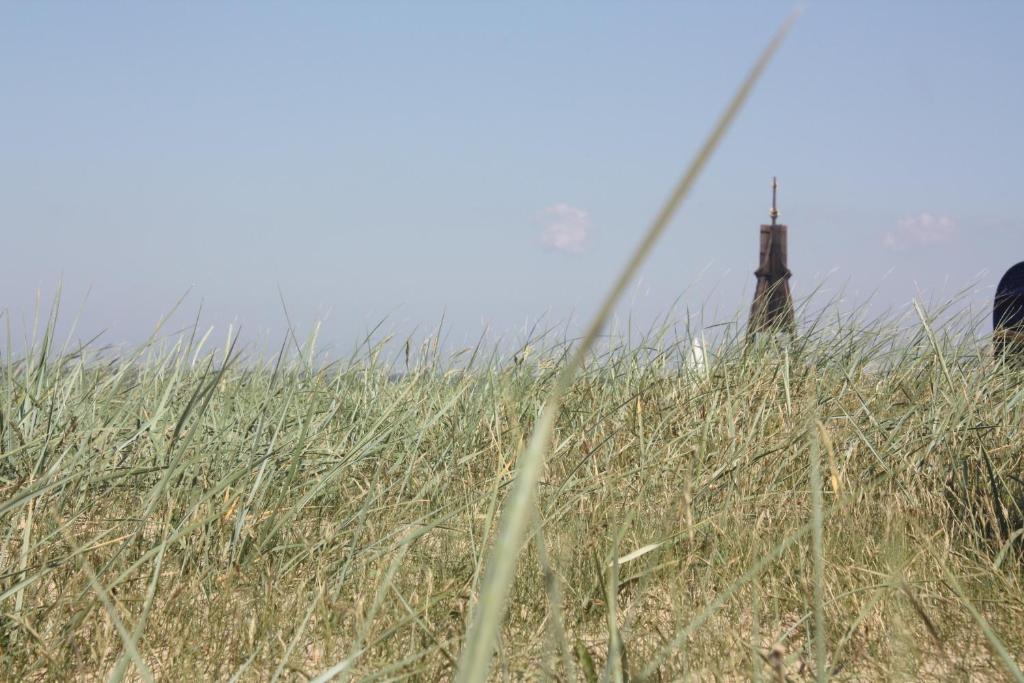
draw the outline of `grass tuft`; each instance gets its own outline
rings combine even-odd
[[[994,363],[974,338],[975,320],[918,318],[864,320],[827,311],[791,341],[747,346],[730,332],[710,340],[705,370],[691,372],[692,335],[669,323],[639,339],[605,337],[566,389],[526,523],[533,540],[517,551],[505,619],[499,625],[494,675],[629,680],[726,677],[933,678],[1017,676],[1024,644],[1024,590],[1021,570],[1024,379],[1020,370]],[[484,598],[479,578],[515,477],[515,458],[538,419],[571,340],[549,336],[530,338],[528,360],[482,348],[470,370],[427,345],[406,371],[372,345],[340,365],[319,363],[303,343],[268,363],[227,346],[199,349],[188,334],[116,356],[106,349],[35,347],[3,359],[0,386],[0,667],[11,679],[160,678],[190,674],[223,680],[451,678],[474,606]]]

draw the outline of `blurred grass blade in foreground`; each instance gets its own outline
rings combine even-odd
[[[689,192],[799,14],[793,11],[761,54],[655,219],[625,267],[617,278],[595,317],[591,320],[581,341],[559,373],[526,446],[518,459],[516,476],[499,523],[499,530],[488,557],[486,574],[468,630],[456,673],[456,680],[463,683],[483,680],[487,677],[498,633],[503,620],[517,560],[529,524],[531,499],[542,468],[545,450],[551,438],[562,400],[586,356],[622,294],[665,230],[678,207]]]

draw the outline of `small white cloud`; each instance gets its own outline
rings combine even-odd
[[[576,253],[581,252],[589,236],[590,226],[590,219],[587,212],[564,203],[559,203],[541,210],[539,218],[543,226],[541,237],[542,242],[547,246],[558,250]]]
[[[907,235],[919,243],[926,244],[949,241],[955,229],[954,221],[948,216],[935,215],[927,212],[915,216],[902,218],[899,222],[899,228]]]
[[[903,217],[898,221],[896,230],[888,232],[883,236],[883,244],[888,248],[897,250],[915,246],[923,246],[939,244],[947,242],[952,238],[956,228],[954,220],[948,216],[932,214],[928,212],[924,212],[916,215]]]

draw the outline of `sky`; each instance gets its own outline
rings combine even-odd
[[[539,320],[577,325],[592,312],[756,57],[794,5],[760,2],[3,3],[0,7],[0,221],[5,237],[0,306],[16,335],[61,286],[64,320],[78,318],[76,334],[118,344],[144,341],[162,315],[241,331],[248,340],[281,338],[290,321],[301,333],[322,320],[321,343],[346,352],[380,321],[397,334],[444,325],[453,343],[513,335]],[[961,292],[979,307],[988,306],[1000,274],[1024,256],[1024,40],[1024,2],[888,2],[811,2],[630,292],[619,314],[643,323],[675,309],[711,324],[745,315],[753,292],[759,224],[768,221],[771,177],[778,176],[780,221],[789,225],[793,295],[838,296],[842,307],[905,310],[913,298],[937,302]]]

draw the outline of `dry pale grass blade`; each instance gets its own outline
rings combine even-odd
[[[315,610],[322,600],[325,588],[322,584],[318,590],[313,600],[311,600],[304,617],[294,634],[280,659],[279,663],[271,678],[271,683],[276,683],[280,678],[288,664],[293,652],[305,633],[311,618]]]
[[[760,56],[651,225],[625,267],[619,275],[569,360],[561,369],[523,452],[519,458],[516,477],[499,522],[499,531],[488,557],[486,574],[459,659],[455,680],[465,683],[484,680],[488,675],[498,632],[503,622],[516,564],[529,524],[532,498],[563,398],[590,350],[623,293],[669,224],[678,207],[689,192],[798,16],[795,11],[786,20]]]
[[[357,650],[351,654],[346,658],[325,670],[312,679],[310,683],[326,683],[343,674],[348,673],[353,665],[359,657],[363,654],[363,650]]]
[[[997,657],[1009,676],[1018,683],[1024,683],[1024,674],[1001,638],[997,635],[985,616],[981,614],[964,592],[957,579],[945,564],[941,565],[947,582],[955,593],[960,599],[985,636]]]
[[[611,560],[611,569],[605,573],[605,597],[607,608],[608,653],[603,680],[610,680],[614,683],[623,683],[625,663],[625,656],[620,629],[618,623],[618,600],[617,591],[619,583],[619,569],[617,561]],[[621,538],[622,530],[620,529],[617,535],[615,546],[617,547]]]
[[[824,545],[823,538],[824,518],[823,485],[821,469],[819,437],[819,429],[825,429],[816,418],[807,430],[810,447],[809,475],[811,500],[812,524],[813,591],[814,613],[814,651],[816,680],[822,682],[828,679],[824,606]]]
[[[808,523],[800,527],[789,536],[766,553],[746,571],[724,589],[717,593],[712,601],[684,627],[678,631],[670,641],[658,649],[648,660],[647,664],[639,675],[639,680],[648,680],[654,677],[659,667],[670,654],[677,651],[686,641],[693,634],[726,604],[730,601],[737,592],[755,579],[794,545],[810,530],[812,525]]]
[[[664,542],[655,543],[649,544],[630,552],[607,564],[610,568],[615,564],[621,566],[646,554],[653,551],[662,546]]]
[[[956,343],[961,328],[943,322],[930,337],[912,307],[892,332],[889,319],[864,323],[839,314],[815,322],[787,349],[750,350],[739,335],[715,341],[706,376],[698,382],[680,371],[693,337],[654,330],[586,358],[558,419],[559,435],[534,498],[529,565],[515,573],[515,604],[502,627],[501,674],[522,679],[622,677],[663,679],[813,676],[819,604],[835,637],[826,644],[830,676],[862,680],[933,678],[989,679],[1011,671],[1022,646],[1019,494],[1024,412],[1019,375]],[[13,680],[139,677],[130,646],[155,675],[177,677],[199,670],[224,681],[299,676],[360,680],[446,680],[453,672],[486,559],[523,434],[565,357],[566,340],[530,338],[535,363],[501,365],[490,359],[472,375],[434,366],[398,377],[371,359],[324,374],[309,372],[309,352],[274,365],[235,365],[225,373],[205,412],[192,411],[183,430],[196,434],[180,453],[168,450],[169,438],[196,391],[210,386],[209,362],[189,366],[196,345],[181,343],[135,365],[71,361],[35,350],[28,362],[5,359],[0,384],[0,668]],[[128,635],[124,637],[81,572],[85,555]],[[179,471],[146,518],[153,491],[175,460]],[[808,477],[815,416],[819,473]],[[952,392],[935,350],[941,353],[959,390]],[[815,550],[815,526],[828,531],[822,551]],[[25,518],[32,506],[32,538],[24,542]],[[249,504],[241,534],[232,521]],[[313,587],[325,589],[320,604],[311,603]],[[964,587],[943,580],[946,568]],[[69,549],[63,531],[80,540]]]
[[[131,635],[131,642],[135,644],[136,649],[141,638],[156,595],[166,544],[162,544],[154,565],[152,576],[147,591],[141,614]],[[123,680],[128,668],[128,664],[133,660],[127,649],[108,679],[113,683],[117,683]]]
[[[139,676],[148,683],[154,682],[154,676],[137,649],[138,640],[142,633],[133,634],[129,631],[120,616],[116,607],[112,602],[106,590],[101,583],[88,559],[82,554],[81,559],[81,567],[86,574],[89,582],[115,627],[123,645],[125,652],[135,666]],[[77,552],[77,547],[65,533],[65,541]],[[113,673],[118,673],[119,665]]]
[[[549,620],[552,637],[561,657],[563,669],[568,680],[579,680],[573,660],[563,621],[563,599],[558,577],[551,566],[546,549],[543,527],[539,510],[535,506],[533,525],[533,537],[536,544],[538,557],[544,577],[544,585],[548,603],[550,616]]]
[[[950,392],[955,393],[957,388],[953,380],[944,354],[938,343],[931,325],[930,325],[927,317],[918,300],[914,298],[913,306],[919,318],[942,369],[943,374],[949,386]]]

